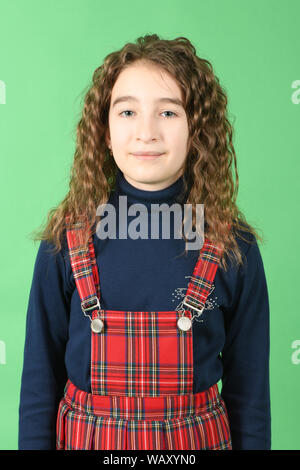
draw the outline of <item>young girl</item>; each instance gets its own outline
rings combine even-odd
[[[232,138],[233,130],[227,118],[227,98],[209,62],[197,56],[195,49],[188,39],[163,40],[156,35],[147,35],[108,55],[101,66],[95,70],[92,84],[86,95],[82,117],[77,128],[77,143],[68,194],[62,202],[49,213],[46,228],[35,238],[41,240],[35,264],[27,314],[25,347],[19,411],[19,449],[101,449],[109,450],[270,449],[269,334],[269,302],[263,263],[257,243],[259,237],[237,208],[238,175]],[[180,238],[169,217],[169,237],[153,224],[150,210],[162,208],[162,216],[186,205],[192,205],[192,226],[198,235],[196,204],[203,205],[205,214],[204,233],[201,246],[187,244],[186,230]],[[234,157],[236,184],[234,184],[231,165]],[[107,224],[103,207],[109,215]]]

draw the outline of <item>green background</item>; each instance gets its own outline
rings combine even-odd
[[[260,247],[264,263],[269,291],[271,317],[271,363],[272,449],[300,449],[299,421],[300,361],[299,273],[298,231],[299,195],[300,40],[299,31],[300,1],[244,0],[208,1],[196,0],[153,0],[149,3],[138,1],[57,0],[50,2],[34,0],[6,1],[0,4],[0,41],[1,47],[0,78],[5,84],[5,99],[0,106],[1,202],[1,258],[0,375],[0,449],[17,449],[19,392],[22,368],[26,313],[35,259],[39,243],[31,242],[30,233],[44,221],[50,208],[60,202],[68,190],[69,172],[75,149],[75,129],[80,116],[83,96],[91,80],[92,74],[107,54],[146,33],[156,33],[166,39],[185,36],[196,46],[197,54],[209,60],[228,95],[230,119],[234,127],[234,144],[237,155],[240,184],[238,204],[249,222],[262,230],[267,242]],[[297,350],[291,345],[298,340]]]

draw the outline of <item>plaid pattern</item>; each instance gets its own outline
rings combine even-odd
[[[193,360],[192,329],[186,332],[181,331],[176,325],[180,313],[172,311],[146,312],[117,311],[105,310],[102,315],[105,325],[103,333],[99,334],[92,333],[92,366],[91,376],[93,393],[100,395],[145,396],[157,396],[173,394],[183,395],[193,391]],[[187,316],[191,317],[190,312],[185,312]],[[92,317],[98,316],[96,310]]]
[[[186,293],[183,303],[186,301],[189,305],[198,309],[202,309],[204,306],[212,285],[219,263],[222,254],[222,250],[205,238],[204,242]]]
[[[88,249],[83,249],[83,237],[84,221],[79,221],[71,225],[69,223],[69,215],[66,218],[67,231],[66,231],[69,250],[70,262],[72,267],[74,278],[80,299],[85,302],[86,306],[88,306],[90,300],[96,294],[100,300],[99,276],[96,261],[92,237],[89,238],[89,244]]]
[[[166,396],[162,397],[134,397],[102,396],[84,392],[77,388],[72,382],[68,381],[65,390],[64,398],[60,403],[57,424],[57,450],[228,450],[232,449],[228,418],[224,402],[218,391],[218,385],[214,385],[207,390],[196,394]]]
[[[90,319],[101,318],[104,322],[104,330],[99,334],[91,331],[91,393],[84,392],[68,381],[59,408],[57,419],[57,449],[174,449],[231,449],[231,439],[226,408],[215,384],[204,392],[193,394],[193,345],[192,328],[187,331],[180,330],[176,324],[181,312],[175,311],[119,311],[94,308],[90,310]],[[82,248],[82,221],[67,227],[67,237],[71,264],[80,299],[88,305],[94,295],[100,298],[99,276],[91,236],[87,251]],[[205,301],[216,272],[220,251],[206,238],[187,291],[186,299],[194,305]],[[185,316],[192,318],[191,310],[184,310]]]

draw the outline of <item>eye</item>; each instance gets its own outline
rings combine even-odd
[[[133,111],[127,110],[124,111],[119,114],[122,115],[124,113],[131,112]]]
[[[175,113],[171,111],[165,111],[161,114],[168,113],[170,113],[174,116],[167,116],[170,117],[177,116],[176,113]],[[132,113],[132,111],[130,110],[125,110],[121,112],[120,115],[123,115],[125,113]]]
[[[177,116],[174,112],[170,111],[165,111],[162,113],[170,113],[174,116]],[[171,115],[170,117],[172,117]]]

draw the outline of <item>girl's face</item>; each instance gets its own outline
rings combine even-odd
[[[182,98],[180,89],[174,78],[162,69],[152,64],[148,65],[141,62],[137,62],[122,70],[113,87],[109,112],[109,128],[106,135],[106,144],[111,150],[116,163],[127,181],[138,189],[154,191],[166,188],[175,182],[183,173],[185,160],[187,156],[189,131],[187,118],[184,108],[180,103]],[[151,157],[138,157],[133,154],[137,152],[158,152],[162,155]]]

